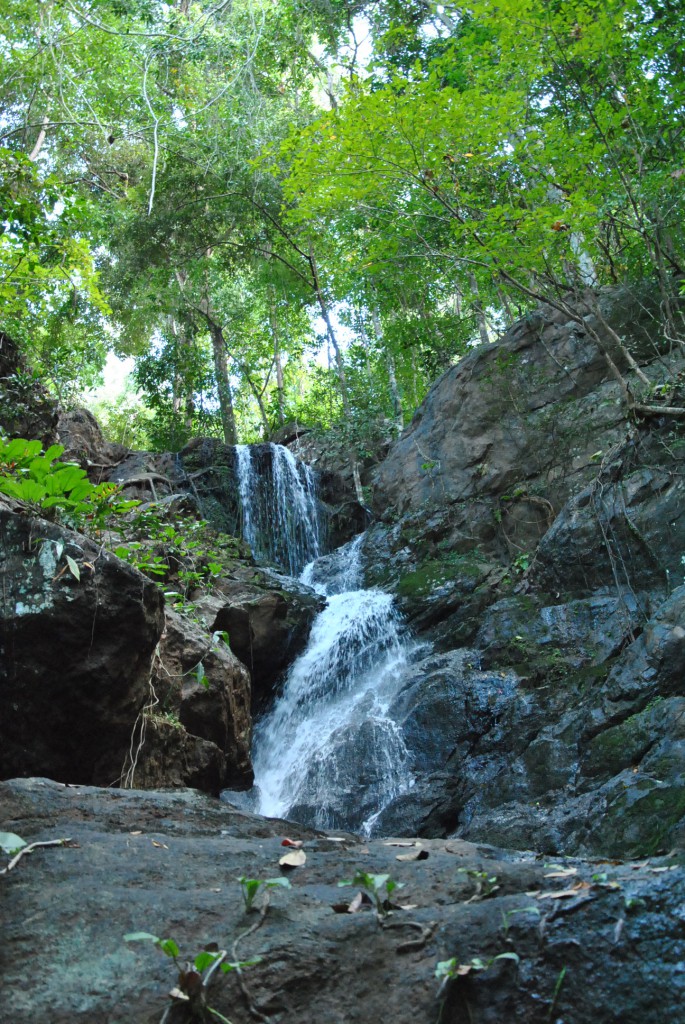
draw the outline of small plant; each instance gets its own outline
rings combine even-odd
[[[260,957],[244,961],[227,961],[228,951],[220,949],[217,943],[208,944],[191,962],[183,964],[179,961],[180,950],[175,940],[171,938],[163,939],[147,932],[135,932],[124,935],[124,940],[128,942],[146,941],[151,942],[173,961],[179,971],[177,985],[170,991],[169,995],[175,1005],[183,1004],[187,1007],[188,1019],[203,1021],[208,1013],[227,1024],[232,1023],[218,1011],[207,1005],[206,994],[210,981],[217,970],[227,973],[260,963]],[[166,1021],[169,1009],[161,1020]]]
[[[395,890],[403,887],[403,883],[396,882],[387,874],[374,874],[358,871],[351,880],[338,881],[338,887],[358,886],[372,898],[378,917],[385,917],[391,911],[390,898]]]
[[[442,993],[448,983],[454,979],[465,977],[473,973],[484,972],[491,968],[497,961],[508,960],[518,963],[520,959],[517,953],[509,951],[499,954],[486,960],[479,957],[473,957],[468,962],[460,963],[456,957],[449,960],[439,962],[436,966],[435,975],[441,982],[438,992],[438,996]]]
[[[502,931],[506,940],[512,923],[512,919],[515,915],[524,914],[531,914],[537,917],[541,916],[538,908],[534,906],[527,906],[529,907],[518,908],[501,912],[502,924]]]
[[[473,880],[476,886],[476,891],[473,895],[472,900],[484,899],[494,894],[499,888],[497,875],[490,876],[487,872],[474,869],[463,869],[457,869]]]
[[[530,566],[531,562],[531,556],[528,552],[523,552],[514,559],[512,563],[512,567],[515,572],[520,575],[526,572]]]
[[[261,892],[265,892],[270,889],[279,887],[291,889],[291,883],[287,878],[281,877],[262,880],[249,878],[242,876],[237,880],[240,884],[246,913],[254,909],[254,901],[257,895]]]

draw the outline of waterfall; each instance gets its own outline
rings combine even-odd
[[[253,759],[257,800],[255,809],[268,816],[289,817],[320,828],[334,827],[368,831],[381,808],[413,784],[406,747],[396,723],[387,716],[388,709],[400,686],[403,672],[413,649],[404,633],[391,596],[379,589],[360,590],[362,536],[331,554],[307,564],[300,579],[328,598],[327,606],[314,621],[308,646],[292,666],[272,711],[255,728]]]
[[[322,552],[324,537],[314,474],[309,466],[295,458],[290,450],[280,444],[261,445],[236,445],[236,470],[242,514],[242,533],[258,561],[273,562],[292,575],[299,573],[308,562],[319,557]]]

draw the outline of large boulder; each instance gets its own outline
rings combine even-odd
[[[251,567],[237,567],[231,576],[217,582],[211,593],[201,594],[195,601],[196,611],[210,632],[227,632],[231,650],[249,670],[252,683],[252,706],[255,711],[262,709],[273,696],[275,684],[305,646],[316,614],[324,607],[325,601],[306,586],[299,585],[294,579]]]
[[[148,793],[62,786],[36,779],[0,783],[0,815],[7,828],[29,841],[72,840],[68,845],[36,849],[3,878],[3,996],[0,1013],[1,1024],[157,1024],[162,1019],[178,1024],[190,1020],[179,999],[173,1007],[168,994],[179,981],[177,966],[149,941],[127,942],[123,936],[140,931],[176,941],[182,966],[212,941],[232,959],[260,961],[238,972],[217,972],[207,994],[210,1007],[234,1024],[263,1020],[316,1020],[321,1024],[366,1024],[389,1020],[401,1024],[442,1020],[443,1024],[545,1024],[549,1021],[655,1024],[682,1019],[685,870],[675,857],[634,864],[579,861],[556,863],[457,840],[424,840],[422,849],[336,835],[337,842],[289,823],[261,819],[191,791]],[[270,888],[270,906],[262,913],[246,913],[239,878],[278,878],[283,836],[304,841],[306,864],[290,872],[291,889]],[[343,912],[359,891],[359,886],[338,887],[358,872],[389,876],[403,887],[392,894],[393,913],[379,921],[368,902],[355,913]],[[435,975],[437,964],[451,961],[455,978],[443,984]]]
[[[165,630],[154,661],[152,679],[156,703],[150,710],[157,732],[146,736],[130,783],[138,785],[196,785],[216,794],[224,785],[236,789],[248,788],[252,783],[251,755],[250,674],[221,638],[206,632],[185,616],[167,609]],[[181,752],[176,765],[168,753],[176,747]],[[170,774],[166,779],[159,763],[169,764]],[[209,769],[217,764],[219,771]]]
[[[3,598],[0,608],[0,777],[42,773],[64,782],[112,784],[118,781],[137,715],[148,698],[151,659],[163,627],[163,598],[157,587],[137,571],[86,538],[45,519],[35,518],[19,503],[0,497],[0,564]]]
[[[417,784],[385,807],[375,826],[384,835],[407,829],[425,835],[449,835],[511,847],[536,849],[551,854],[643,856],[685,845],[685,627],[685,587],[679,587],[630,643],[618,604],[607,599],[600,610],[578,601],[563,648],[549,643],[559,625],[552,615],[531,615],[528,630],[522,618],[513,621],[521,632],[508,638],[511,643],[490,654],[490,668],[482,668],[483,654],[477,648],[433,655],[410,668],[406,683],[388,712],[401,728]],[[606,645],[588,651],[588,624],[599,611],[606,626]],[[488,631],[498,621],[508,621],[501,606],[493,605]],[[508,667],[518,646],[521,661],[516,674]]]

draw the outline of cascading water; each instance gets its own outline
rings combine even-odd
[[[382,808],[413,784],[408,755],[399,727],[387,713],[403,682],[404,670],[416,646],[406,636],[390,595],[378,589],[362,590],[361,554],[362,536],[330,554],[322,555],[324,540],[314,474],[285,447],[272,445],[236,446],[236,467],[243,534],[258,560],[274,562],[328,599],[326,608],[314,620],[307,648],[292,665],[279,696],[270,712],[256,725],[253,747],[255,786],[249,794],[226,793],[226,798],[269,816],[290,817],[313,826],[355,829],[368,832]]]
[[[400,686],[402,674],[414,646],[404,635],[391,596],[378,589],[360,590],[362,536],[342,548],[307,565],[300,579],[328,598],[328,603],[313,624],[308,647],[290,669],[282,693],[269,714],[256,726],[253,751],[257,811],[268,816],[290,817],[319,828],[336,827],[368,831],[381,808],[413,784],[407,751],[398,726],[388,716],[387,711]]]
[[[319,557],[323,546],[322,527],[316,490],[316,479],[310,467],[296,459],[290,450],[281,445],[269,444],[256,446],[236,445],[236,469],[242,512],[242,532],[258,561],[274,562],[291,575],[299,573],[308,562]]]

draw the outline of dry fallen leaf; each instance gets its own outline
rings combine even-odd
[[[141,830],[138,830],[128,833],[132,836],[138,836],[142,834],[142,832]]]
[[[288,838],[284,838],[281,843],[281,846],[288,847],[296,849],[300,849],[303,845],[303,841],[295,841]]]
[[[397,905],[398,910],[399,909],[408,911],[413,910],[418,908],[418,905],[412,904],[408,904],[406,905]]]
[[[298,849],[286,854],[279,859],[279,866],[292,868],[304,865],[306,862],[306,854],[303,850]]]
[[[429,856],[429,852],[422,848],[418,848],[409,853],[396,855],[396,860],[405,862],[421,860],[426,860]]]
[[[363,894],[360,890],[356,895],[349,904],[347,908],[347,913],[355,913],[360,911],[364,902]]]
[[[547,878],[562,878],[570,876],[577,874],[577,868],[573,867],[568,868],[560,868],[559,870],[545,874],[544,877]]]
[[[169,993],[170,998],[177,1000],[188,1002],[191,998],[178,987],[174,987]]]
[[[580,895],[582,891],[589,890],[591,887],[590,883],[583,881],[579,881],[570,889],[558,891],[553,891],[540,893],[536,898],[540,900],[545,899],[558,899],[576,896]]]
[[[151,840],[152,844],[154,847],[167,849],[168,851],[169,847],[166,844],[160,843],[154,840]]]
[[[393,840],[384,842],[383,846],[405,847],[409,847],[420,846],[421,844],[417,841],[409,840],[411,841],[401,840]]]

